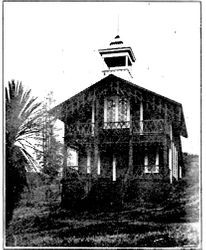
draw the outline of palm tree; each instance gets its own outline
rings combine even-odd
[[[7,227],[12,217],[13,211],[18,203],[21,194],[26,184],[27,186],[26,175],[26,171],[32,168],[36,168],[35,161],[33,157],[32,151],[36,150],[33,142],[37,139],[40,134],[41,128],[41,111],[40,107],[41,103],[37,102],[35,98],[31,96],[31,90],[24,90],[22,83],[17,82],[16,84],[14,80],[12,80],[5,89],[6,101],[6,146],[5,150],[6,156],[6,220],[6,225]]]

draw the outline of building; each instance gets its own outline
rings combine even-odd
[[[125,47],[118,34],[106,49],[100,49],[99,52],[107,67],[103,72],[104,78],[62,103],[55,107],[52,111],[65,125],[65,152],[64,169],[67,169],[67,149],[72,148],[78,152],[78,165],[76,168],[79,174],[96,178],[101,177],[109,179],[114,182],[120,179],[130,176],[134,178],[141,178],[148,180],[156,180],[170,182],[182,178],[183,156],[182,158],[181,136],[187,137],[187,132],[182,105],[179,103],[132,83],[132,66],[135,62],[136,58],[131,47]]]

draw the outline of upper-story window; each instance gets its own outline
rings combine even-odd
[[[104,118],[105,128],[129,128],[130,124],[130,107],[128,99],[127,99],[123,97],[113,96],[111,97],[105,98],[104,105]]]

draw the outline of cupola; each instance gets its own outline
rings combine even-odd
[[[133,78],[132,73],[132,66],[136,59],[133,52],[131,47],[124,46],[124,44],[119,35],[118,34],[110,44],[108,48],[104,49],[99,49],[99,52],[105,63],[107,67],[107,69],[102,71],[105,77],[106,76],[110,74],[114,74],[118,76],[127,80],[131,80]]]

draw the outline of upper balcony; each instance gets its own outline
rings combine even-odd
[[[110,122],[105,122],[101,125],[97,125],[94,123],[89,122],[85,123],[79,123],[79,122],[67,125],[66,132],[66,137],[72,139],[76,139],[81,140],[95,138],[96,136],[100,136],[106,135],[110,142],[111,137],[116,136],[121,136],[125,137],[125,139],[129,138],[129,135],[135,136],[139,136],[168,135],[170,134],[170,128],[169,124],[166,120],[162,119],[157,119],[155,120],[133,121]]]

